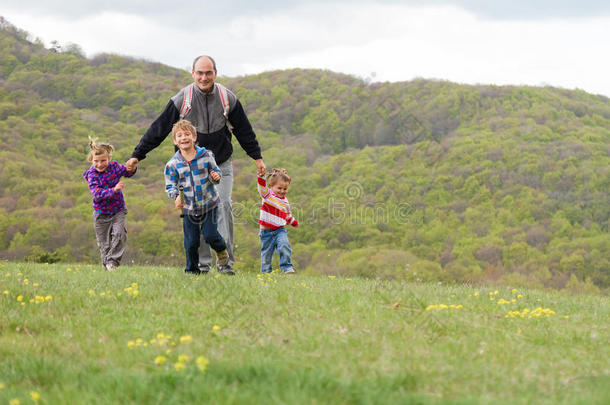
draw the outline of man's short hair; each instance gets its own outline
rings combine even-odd
[[[192,66],[192,71],[194,71],[195,65],[199,59],[204,57],[207,58],[212,62],[213,66],[214,72],[217,72],[215,60],[210,56],[206,55],[200,55],[194,59]]]

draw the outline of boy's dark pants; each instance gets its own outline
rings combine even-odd
[[[200,235],[203,234],[205,242],[213,248],[216,252],[220,252],[226,249],[226,244],[223,238],[218,231],[217,226],[217,213],[217,207],[200,215],[184,215],[183,220],[184,243],[186,258],[186,265],[185,272],[192,273],[200,273],[198,266],[199,258],[198,250],[200,246]]]

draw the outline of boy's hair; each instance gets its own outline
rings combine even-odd
[[[280,168],[282,169],[278,169],[274,168],[272,173],[267,174],[267,182],[269,186],[272,186],[276,184],[280,180],[285,182],[289,184],[291,183],[291,178],[287,173],[286,169]]]
[[[110,157],[115,148],[111,144],[97,141],[97,138],[91,138],[89,135],[89,141],[90,151],[88,155],[88,161],[91,162],[93,161],[93,157],[99,155],[108,154]]]
[[[187,131],[191,133],[195,138],[197,138],[197,134],[196,129],[191,123],[190,121],[183,119],[181,119],[173,125],[172,132],[172,139],[175,140],[175,134],[179,131]]]

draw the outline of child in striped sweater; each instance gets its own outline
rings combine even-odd
[[[286,274],[294,274],[295,272],[291,260],[292,251],[285,227],[288,223],[294,227],[298,227],[298,222],[291,214],[289,203],[285,196],[291,181],[285,169],[275,169],[266,177],[258,176],[258,191],[262,199],[259,222],[260,228],[259,236],[261,243],[261,271],[269,274],[272,270],[272,259],[274,250],[278,250],[280,262],[280,269]]]

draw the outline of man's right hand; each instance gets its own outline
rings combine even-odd
[[[137,158],[133,157],[132,157],[125,163],[126,169],[130,172],[134,172],[139,161]]]

